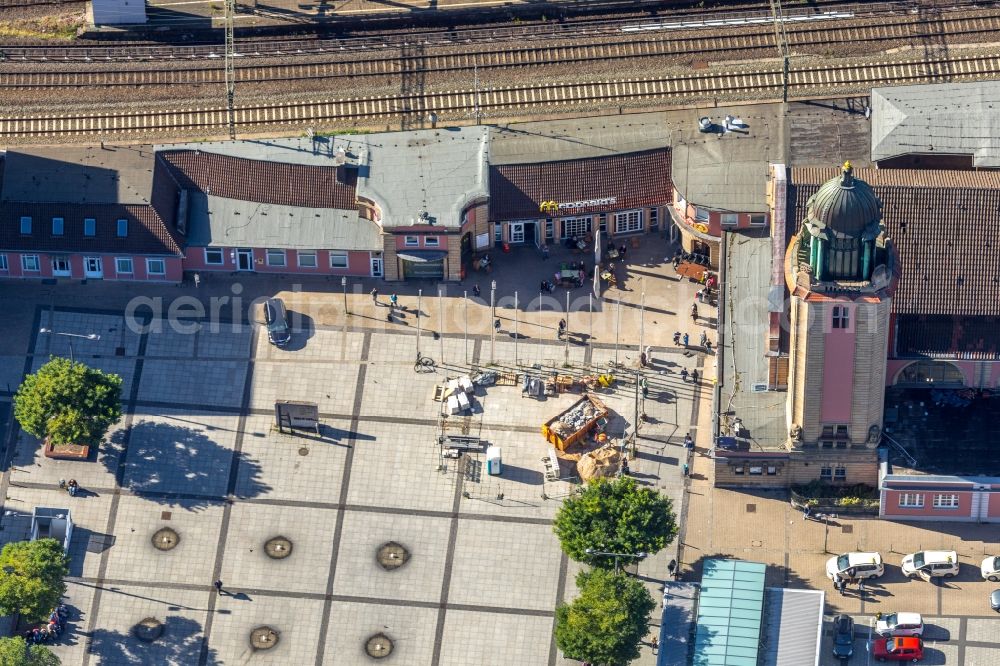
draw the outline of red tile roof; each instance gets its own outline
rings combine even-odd
[[[152,205],[111,203],[65,203],[18,201],[3,201],[0,205],[0,250],[19,252],[94,253],[111,253],[179,256],[182,252],[180,238],[173,229],[176,188],[168,174],[157,174],[153,180]],[[32,232],[29,236],[20,234],[20,220],[22,216],[32,217]],[[63,235],[52,235],[52,217],[62,217],[64,221]],[[96,224],[96,235],[91,237],[84,236],[84,221],[92,217]],[[117,237],[117,219],[129,219],[127,237]],[[0,171],[6,166],[0,159]]]
[[[357,211],[356,192],[356,170],[342,167],[324,167],[283,163],[228,156],[198,151],[181,150],[158,152],[158,158],[168,165],[181,188],[197,190],[215,196],[267,204]]]
[[[490,167],[490,219],[496,221],[540,217],[539,208],[542,202],[552,201],[565,203],[612,197],[618,199],[614,204],[588,207],[560,213],[564,215],[576,213],[590,213],[666,204],[671,201],[670,149],[657,149],[645,151],[592,158],[542,163],[502,165]]]
[[[892,305],[897,318],[897,353],[974,354],[981,358],[994,358],[1000,343],[1000,330],[980,323],[1000,316],[1000,172],[858,169],[854,175],[869,183],[883,203],[883,220],[899,254],[901,277]],[[806,202],[822,183],[838,174],[837,168],[793,168],[790,176],[789,211],[797,226],[804,219]]]

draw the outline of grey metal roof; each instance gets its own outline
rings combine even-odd
[[[462,210],[471,202],[488,200],[488,127],[471,127],[374,134],[348,138],[362,141],[357,188],[357,196],[372,201],[381,209],[381,224],[386,228],[431,223],[447,228],[460,228]]]
[[[821,635],[823,623],[824,595],[822,591],[779,588],[767,588],[766,593],[766,630],[764,640],[765,646],[760,666],[806,666],[820,663]]]
[[[664,589],[658,651],[656,666],[688,666],[688,660],[692,629],[695,623],[695,611],[697,604],[699,584],[669,581],[664,584]]]
[[[767,383],[768,377],[766,324],[770,307],[772,256],[771,240],[766,229],[725,233],[726,246],[724,284],[726,303],[742,304],[732,309],[732,316],[726,319],[724,336],[717,342],[720,347],[725,346],[722,352],[721,393],[724,401],[749,431],[753,450],[784,451],[788,433],[785,421],[785,406],[787,395],[785,391],[753,392],[754,384]]]
[[[901,474],[889,474],[883,477],[883,482],[928,483],[965,484],[987,485],[1000,483],[1000,477],[956,475]]]
[[[194,150],[242,158],[274,162],[328,167],[336,165],[339,158],[346,164],[357,164],[357,150],[364,143],[354,136],[336,137],[314,136],[316,137],[266,138],[231,141],[197,142],[188,142],[156,145],[156,150]]]
[[[764,600],[764,583],[766,564],[728,559],[707,559],[704,563],[699,600],[694,650],[693,666],[757,666],[760,643]]]
[[[5,159],[0,164],[4,170],[0,201],[27,201],[41,203],[59,203],[148,204],[152,189],[154,154],[151,146],[137,146],[78,147],[65,146],[7,150]]]
[[[188,246],[221,246],[270,247],[294,249],[365,250],[382,251],[381,231],[376,223],[360,217],[356,211],[263,204],[213,196],[191,191],[189,195],[188,232]]]
[[[974,166],[982,168],[996,168],[1000,166],[1000,81],[978,81],[966,83],[936,84],[878,88],[872,89],[871,159],[877,161],[911,153],[929,153],[951,155],[972,155]]]
[[[613,117],[600,117],[528,122],[496,126],[490,131],[490,163],[495,166],[581,159],[665,148],[670,144],[670,128],[662,112]]]
[[[737,108],[729,111],[724,109],[714,110],[711,117],[714,123],[722,124],[727,114],[740,118],[746,126],[745,132],[701,133],[698,127],[698,117],[704,114],[694,111],[689,112],[688,122],[672,133],[672,178],[677,191],[691,204],[717,210],[735,212],[767,212],[766,189],[769,161],[782,162],[784,157],[783,133],[784,116],[774,114],[773,110],[758,110],[754,108]]]

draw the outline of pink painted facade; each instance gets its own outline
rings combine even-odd
[[[57,254],[8,252],[0,254],[0,278],[50,279],[51,278],[162,282],[176,283],[182,281],[183,271],[182,258],[173,256],[161,257],[141,255],[92,253],[88,254]],[[149,268],[162,268],[164,272],[150,273]],[[37,266],[37,270],[31,270],[31,266]]]
[[[827,423],[849,423],[851,419],[851,410],[853,395],[855,346],[854,313],[850,312],[849,327],[844,329],[828,328],[824,336],[825,353],[824,358],[823,387],[821,409],[821,421]],[[852,309],[850,305],[840,305]]]
[[[769,217],[767,213],[731,212],[726,212],[699,206],[697,202],[687,202],[678,191],[674,189],[673,207],[676,213],[690,226],[694,227],[699,231],[695,225],[704,225],[708,230],[701,232],[719,238],[723,230],[729,230],[746,229],[767,226]]]
[[[880,517],[888,519],[908,520],[986,522],[1000,522],[1000,478],[987,477],[933,476],[887,475],[882,479]]]
[[[373,276],[372,257],[381,254],[364,251],[340,251],[328,250],[300,251],[288,249],[279,254],[273,253],[269,254],[266,248],[234,248],[230,247],[210,248],[208,253],[204,247],[188,247],[182,264],[185,271],[208,271],[278,273],[284,274],[315,275]],[[250,250],[250,262],[240,263],[241,251]],[[221,263],[209,263],[208,259],[221,260]],[[213,256],[211,250],[220,250]]]

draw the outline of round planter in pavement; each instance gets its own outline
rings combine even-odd
[[[380,546],[377,552],[376,557],[378,563],[385,571],[392,571],[401,567],[407,563],[410,558],[410,552],[403,546],[396,542],[390,541]]]
[[[135,637],[142,642],[151,643],[155,641],[163,635],[165,628],[164,624],[157,619],[152,617],[147,617],[135,625],[132,630]]]
[[[155,532],[151,540],[154,547],[161,551],[169,551],[176,547],[179,543],[179,534],[171,528],[165,527]]]
[[[250,646],[256,650],[266,650],[275,647],[279,641],[280,635],[276,630],[268,626],[261,626],[252,630],[250,636]]]
[[[368,638],[365,645],[365,651],[367,655],[374,659],[382,659],[387,657],[393,652],[394,646],[394,642],[389,637],[382,633],[378,633]]]
[[[267,556],[273,559],[282,559],[286,558],[292,554],[293,546],[292,542],[284,536],[277,536],[268,540],[265,544],[265,552]]]

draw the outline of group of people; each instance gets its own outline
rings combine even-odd
[[[689,346],[690,338],[688,333],[681,333],[678,331],[673,334],[673,341],[675,345],[687,347]],[[706,332],[702,331],[700,335],[699,345],[709,351],[712,349],[712,344]]]
[[[55,640],[66,629],[66,622],[68,615],[68,609],[65,605],[61,604],[52,610],[47,623],[38,626],[28,630],[23,634],[23,638],[30,644],[40,644]]]

